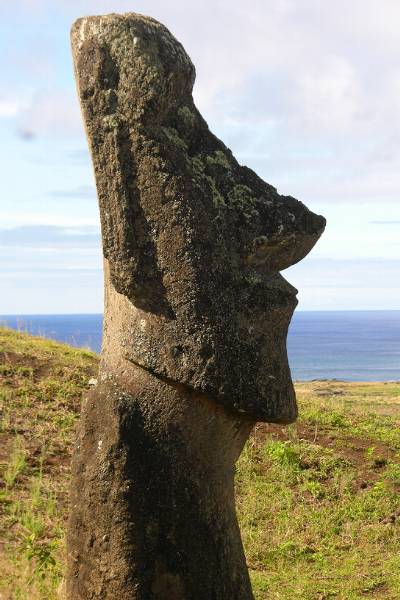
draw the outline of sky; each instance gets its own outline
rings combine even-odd
[[[135,11],[161,20],[183,44],[197,68],[194,100],[211,128],[233,152],[240,163],[249,166],[281,193],[296,197],[329,221],[324,235],[308,257],[282,274],[299,290],[299,310],[399,309],[400,291],[400,55],[398,39],[399,0],[247,0],[167,0],[14,0],[0,0],[0,151],[2,182],[0,208],[0,314],[94,313],[103,311],[103,289],[99,221],[93,174],[76,95],[69,42],[69,28],[76,18],[91,14]]]

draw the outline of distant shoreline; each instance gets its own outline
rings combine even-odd
[[[312,381],[375,382],[398,382],[400,378],[400,311],[295,311],[288,335],[288,354],[293,380],[303,382]],[[99,353],[101,349],[102,329],[102,313],[44,315],[0,315],[0,324],[16,330],[66,343],[76,347],[87,348]]]

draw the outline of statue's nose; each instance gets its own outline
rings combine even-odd
[[[313,213],[305,205],[291,197],[281,196],[279,202],[274,206],[273,219],[266,214],[263,220],[262,234],[253,239],[250,251],[244,258],[245,264],[249,266],[256,267],[269,272],[275,272],[283,270],[303,259],[311,250],[325,229],[326,221],[323,216]]]

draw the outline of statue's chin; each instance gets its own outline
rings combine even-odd
[[[245,414],[249,417],[257,421],[285,424],[290,424],[296,420],[298,412],[295,392],[289,369],[287,367],[286,374],[281,381],[275,379],[271,381],[270,387],[265,389],[255,402],[251,402]]]

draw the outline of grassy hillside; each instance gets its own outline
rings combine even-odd
[[[258,425],[244,452],[237,467],[237,502],[247,557],[257,600],[323,600],[331,598],[350,600],[373,598],[396,600],[400,598],[400,429],[400,384],[346,384],[339,382],[314,382],[297,384],[301,418],[297,424],[286,428]],[[64,552],[63,533],[68,500],[67,491],[72,435],[81,397],[97,367],[97,356],[90,352],[0,329],[0,563],[0,600],[54,600],[62,577]]]

